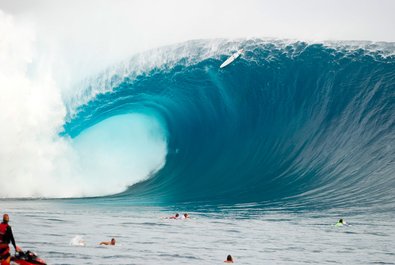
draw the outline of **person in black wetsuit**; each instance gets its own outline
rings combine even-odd
[[[3,221],[0,225],[0,257],[1,265],[9,265],[10,263],[11,256],[10,255],[10,250],[9,245],[11,242],[15,249],[15,251],[19,251],[19,249],[16,245],[12,231],[11,226],[8,225],[9,219],[9,218],[8,214],[4,214],[3,217]]]

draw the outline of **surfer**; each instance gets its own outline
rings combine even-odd
[[[184,213],[182,219],[186,219],[190,218],[189,215],[190,214]]]
[[[1,265],[9,265],[11,260],[9,244],[12,243],[16,252],[20,250],[16,245],[11,227],[8,223],[9,221],[9,215],[4,213],[3,217],[3,221],[0,225],[0,257]]]
[[[116,240],[113,238],[112,237],[111,241],[104,241],[99,243],[99,245],[115,245],[116,244]]]
[[[169,217],[169,219],[179,219],[179,214],[177,213],[173,216]]]
[[[231,255],[228,255],[226,261],[225,259],[224,263],[233,263],[233,259]]]
[[[336,227],[340,227],[348,224],[342,219],[338,219],[340,220],[335,224]]]

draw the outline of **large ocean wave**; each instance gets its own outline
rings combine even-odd
[[[146,153],[146,157],[157,156],[149,174],[123,192],[111,197],[119,199],[165,202],[204,202],[216,203],[279,202],[336,205],[390,205],[395,200],[395,46],[391,43],[349,42],[315,43],[255,39],[251,40],[199,40],[153,50],[138,55],[80,84],[76,93],[65,99],[68,115],[62,136],[83,143],[89,140],[92,146],[106,144],[103,148],[111,156],[111,145],[122,146],[123,141],[132,149],[138,144],[137,153]],[[144,134],[149,134],[147,142],[129,143],[127,139],[133,138],[133,134],[119,134],[123,124],[130,119],[138,119]],[[218,65],[239,48],[244,48],[244,54],[232,64],[221,70]],[[122,160],[115,166],[124,168],[135,157],[121,158],[128,155],[127,149],[116,148],[115,160]],[[96,136],[89,137],[90,129],[96,135],[103,131],[111,135],[95,143]],[[128,170],[120,170],[123,177],[127,184]],[[106,160],[95,158],[96,163],[105,164]],[[114,178],[109,171],[105,171],[108,179]],[[106,175],[97,182],[105,183]],[[91,155],[102,151],[94,150]],[[84,157],[89,157],[89,150]]]

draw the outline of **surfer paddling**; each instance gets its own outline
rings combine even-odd
[[[104,241],[99,243],[99,245],[115,245],[116,244],[116,240],[113,238],[112,237],[111,241]]]

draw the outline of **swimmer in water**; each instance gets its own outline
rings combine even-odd
[[[99,245],[115,245],[116,244],[116,240],[113,238],[112,237],[111,241],[104,241],[99,243]]]
[[[336,227],[340,227],[348,224],[342,219],[340,219],[335,225]]]
[[[225,259],[224,263],[234,263],[233,260],[232,256],[230,255],[228,255],[226,261]]]
[[[173,216],[169,217],[169,219],[179,219],[179,214],[177,213]]]

